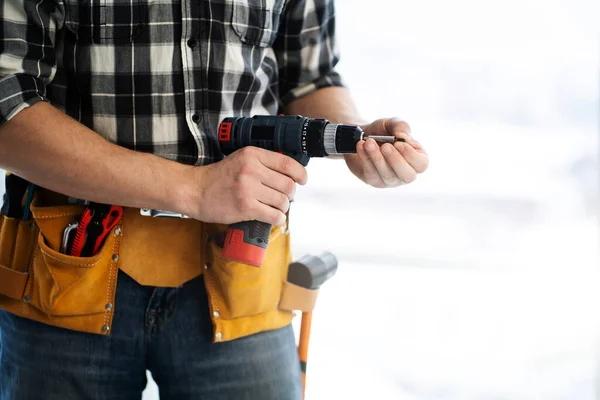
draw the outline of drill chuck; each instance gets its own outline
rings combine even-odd
[[[356,144],[363,139],[364,134],[361,128],[353,125],[335,124],[329,124],[335,126],[335,132],[333,140],[336,145],[327,153],[331,155],[338,154],[343,154],[356,153]]]
[[[336,142],[335,144],[337,129],[337,125],[333,124],[329,124],[325,127],[324,134],[324,151],[328,154],[336,154]]]

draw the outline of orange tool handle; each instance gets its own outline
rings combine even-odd
[[[301,367],[303,400],[305,396],[306,378],[308,351],[310,335],[312,316],[312,312],[303,312],[302,314],[301,327],[299,341],[298,351]]]

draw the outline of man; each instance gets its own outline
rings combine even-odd
[[[307,183],[306,169],[289,157],[257,148],[246,148],[223,158],[215,141],[216,129],[222,119],[230,116],[285,113],[361,125],[368,134],[394,135],[407,141],[379,146],[372,139],[357,144],[357,154],[343,156],[351,173],[370,186],[387,189],[411,182],[429,165],[425,151],[411,136],[409,125],[395,118],[366,123],[361,118],[335,69],[338,60],[333,0],[251,0],[153,1],[3,0],[0,7],[0,166],[43,188],[70,197],[135,209],[148,208],[179,212],[203,223],[225,224],[255,219],[282,227],[297,184]],[[164,399],[300,399],[300,377],[291,325],[275,329],[266,326],[256,333],[216,344],[202,274],[175,284],[130,273],[123,264],[118,279],[113,323],[99,335],[63,329],[0,311],[0,400],[42,399],[139,399],[146,384],[145,372],[150,369]],[[139,259],[139,272],[152,260]],[[177,270],[177,264],[162,268]]]

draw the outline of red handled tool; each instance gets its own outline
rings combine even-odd
[[[75,236],[72,244],[70,250],[69,255],[76,257],[80,257],[85,243],[86,237],[86,233],[87,227],[91,221],[92,216],[90,208],[86,208],[79,222]]]
[[[119,206],[94,203],[90,203],[84,212],[79,223],[69,254],[76,257],[91,257],[97,253],[109,232],[119,223],[123,216],[123,208]]]

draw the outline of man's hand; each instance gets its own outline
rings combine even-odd
[[[278,153],[255,147],[244,147],[228,156],[222,161],[202,167],[194,167],[196,192],[190,196],[188,201],[189,215],[201,221],[228,224],[243,221],[256,220],[279,226],[285,225],[285,213],[289,210],[290,200],[294,197],[297,183],[304,185],[307,181],[306,169],[298,162],[292,158]]]
[[[429,160],[428,156],[421,144],[412,138],[410,128],[408,124],[398,119],[380,119],[361,127],[367,135],[381,135],[394,136],[398,138],[403,138],[406,142],[386,143],[381,146],[372,139],[357,143],[357,154],[348,154],[344,156],[346,162],[351,172],[364,182],[376,188],[386,188],[395,187],[413,182],[419,174],[425,172],[428,166]]]

